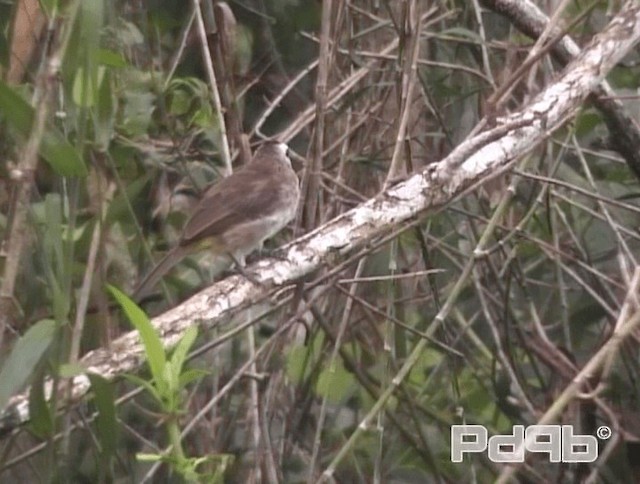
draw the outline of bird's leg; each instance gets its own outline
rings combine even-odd
[[[238,258],[232,253],[228,253],[228,255],[234,263],[234,268],[231,272],[235,272],[239,273],[244,277],[255,285],[260,286],[264,288],[264,284],[256,279],[253,275],[251,275],[244,269],[245,265],[245,256]]]
[[[260,257],[264,257],[271,258],[282,261],[289,261],[286,251],[279,247],[273,249],[261,249],[259,253]]]
[[[260,242],[254,249],[247,257],[250,263],[252,263],[263,258],[274,258],[280,260],[288,260],[283,251],[279,248],[273,249],[265,249],[263,242]]]
[[[289,260],[288,259],[285,252],[281,248],[269,249],[264,249],[264,241],[261,241],[255,248],[255,250],[250,253],[248,257],[251,263],[263,258],[272,258],[283,261]]]

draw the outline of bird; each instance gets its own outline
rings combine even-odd
[[[134,299],[139,300],[147,295],[164,276],[187,255],[207,249],[217,256],[225,256],[237,264],[240,271],[245,263],[245,258],[255,250],[262,249],[263,243],[281,230],[295,217],[300,197],[299,181],[290,161],[288,145],[279,141],[272,140],[264,143],[257,149],[251,161],[227,177],[220,179],[207,189],[186,222],[177,243],[140,282],[134,292]]]

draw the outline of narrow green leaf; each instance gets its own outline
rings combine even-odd
[[[79,106],[86,107],[90,107],[94,105],[98,89],[99,81],[100,33],[102,29],[104,8],[103,4],[103,0],[83,0],[81,3],[81,14],[79,17],[80,40],[82,44],[80,50],[82,54],[81,64],[76,72],[73,89],[73,95],[74,101]]]
[[[39,153],[52,167],[58,173],[63,176],[86,176],[87,170],[83,160],[73,146],[65,139],[61,133],[54,128],[49,128],[44,134],[39,149]],[[0,81],[0,111],[12,128],[24,138],[28,137],[32,128],[34,116],[34,109],[23,98],[4,82]]]
[[[141,462],[151,462],[166,461],[167,457],[158,454],[138,453],[136,455],[136,459]]]
[[[185,387],[191,382],[209,375],[212,373],[201,369],[188,369],[190,370],[183,371],[180,375],[179,385],[181,389]]]
[[[61,321],[65,319],[69,311],[71,302],[69,294],[64,288],[69,287],[70,269],[66,263],[63,244],[63,225],[62,202],[61,197],[57,194],[48,194],[44,201],[44,218],[45,230],[43,234],[43,246],[46,256],[45,263],[51,267],[48,274],[49,285],[53,302],[53,313],[56,320]]]
[[[106,152],[113,137],[115,120],[115,109],[114,95],[112,91],[111,74],[103,68],[100,68],[105,74],[100,76],[99,88],[94,120],[95,128],[95,140],[96,148],[101,151]]]
[[[29,404],[29,414],[30,418],[29,425],[30,430],[38,437],[44,439],[52,435],[54,428],[54,417],[51,408],[46,400],[44,388],[45,372],[41,368],[35,370],[35,377],[30,389]]]
[[[179,401],[179,393],[178,386],[179,380],[176,376],[177,372],[173,368],[173,364],[169,361],[165,366],[162,380],[163,386],[159,388],[156,386],[163,399],[165,412],[172,413],[178,410],[177,405]]]
[[[94,400],[98,413],[95,423],[100,443],[102,447],[103,457],[108,458],[114,455],[117,447],[118,433],[118,424],[116,416],[115,400],[112,383],[100,376],[92,373],[88,373],[88,377],[91,383],[91,387],[94,395]]]
[[[54,320],[44,319],[33,325],[16,343],[0,372],[0,409],[4,408],[11,396],[22,389],[33,375],[37,365],[53,340],[57,326]]]
[[[93,79],[85,73],[85,69],[80,67],[75,72],[72,90],[72,96],[76,105],[87,108],[92,107],[97,103],[98,94],[97,93],[103,81],[105,72],[105,67],[97,67],[97,79]]]
[[[129,320],[139,333],[142,342],[144,346],[149,366],[153,377],[157,384],[161,382],[164,374],[164,368],[166,364],[166,355],[160,337],[147,316],[128,296],[113,286],[108,286],[109,290],[123,310]]]
[[[180,378],[185,360],[189,351],[196,339],[198,334],[198,326],[191,326],[185,332],[176,346],[171,358],[172,367],[174,372],[173,380],[177,385],[180,381]]]
[[[129,381],[133,384],[145,389],[163,408],[164,402],[161,396],[153,385],[147,381],[135,375],[129,374],[123,374],[124,378]]]
[[[304,378],[306,369],[308,368],[308,349],[302,346],[291,346],[286,353],[286,374],[289,379],[296,384],[299,384]]]

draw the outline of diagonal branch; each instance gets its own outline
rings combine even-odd
[[[603,81],[600,86],[593,91],[592,100],[594,105],[600,112],[610,133],[609,143],[611,149],[617,151],[624,159],[636,177],[640,179],[640,126],[636,123],[620,101],[616,99],[615,93],[607,82]],[[511,23],[523,33],[535,39],[544,34],[550,19],[530,0],[482,0],[483,4],[488,8],[508,18]],[[566,35],[551,47],[551,52],[554,58],[563,65],[567,64],[579,54],[580,48],[572,38]]]

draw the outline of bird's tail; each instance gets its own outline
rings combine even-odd
[[[162,278],[166,274],[190,252],[186,248],[178,246],[170,249],[156,265],[143,279],[138,285],[133,294],[133,299],[138,302],[149,293]]]

